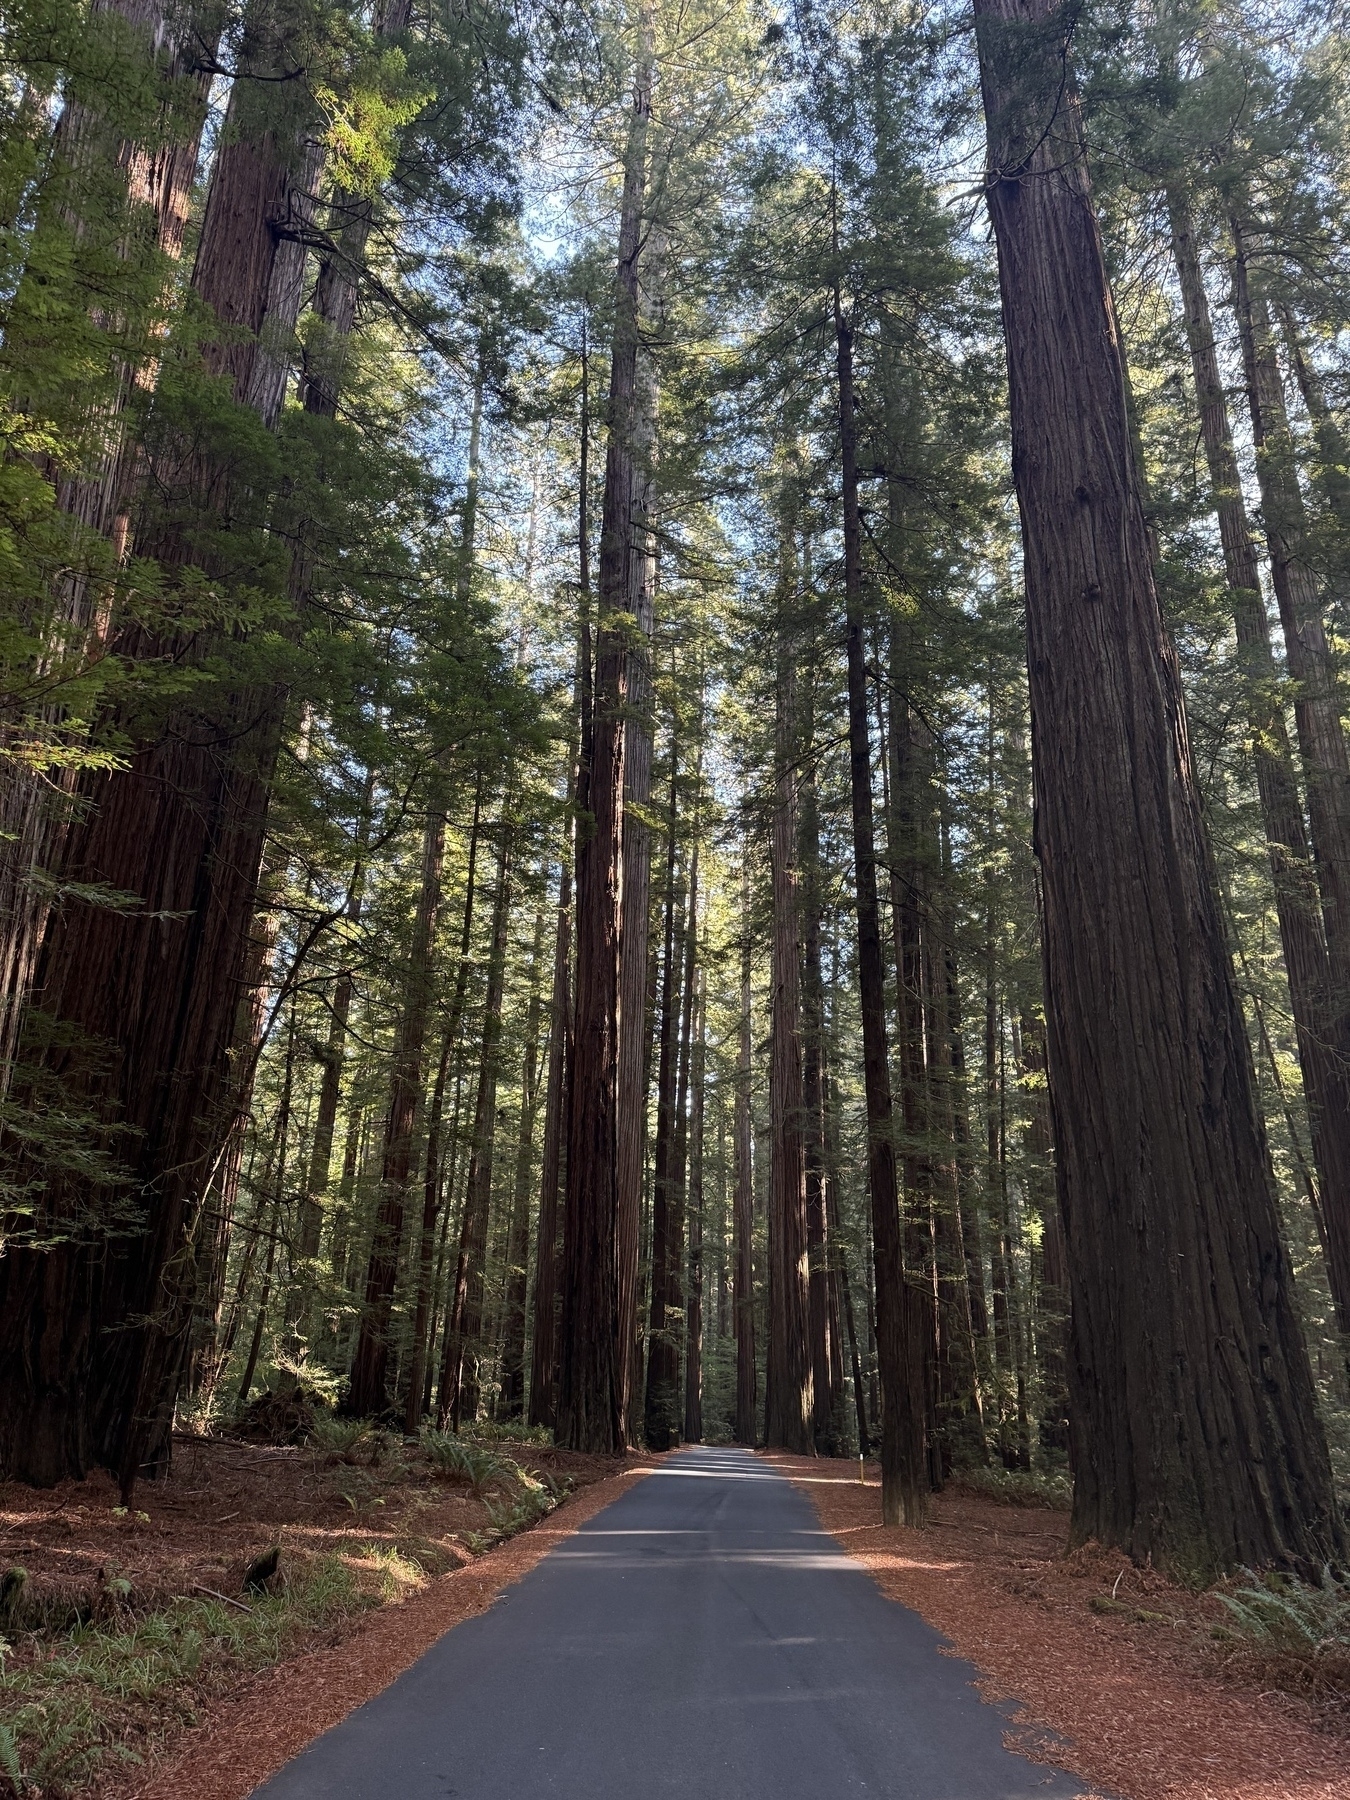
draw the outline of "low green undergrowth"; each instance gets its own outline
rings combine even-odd
[[[464,1480],[470,1484],[475,1494],[481,1496],[493,1485],[499,1485],[509,1480],[515,1472],[515,1464],[499,1454],[449,1433],[427,1428],[421,1434],[420,1445],[436,1473],[450,1479]]]
[[[1068,1511],[1072,1503],[1072,1482],[1067,1472],[1056,1470],[1009,1470],[999,1467],[969,1467],[956,1471],[952,1479],[954,1485],[1005,1504]]]
[[[55,1800],[88,1787],[103,1770],[141,1761],[143,1752],[170,1729],[193,1723],[199,1699],[240,1676],[277,1663],[295,1641],[391,1597],[402,1571],[386,1570],[376,1593],[365,1593],[353,1570],[335,1554],[294,1566],[284,1589],[235,1604],[209,1597],[180,1597],[161,1610],[82,1624],[53,1636],[32,1634],[0,1644],[0,1792]]]
[[[500,1443],[523,1444],[547,1447],[554,1443],[553,1433],[548,1428],[527,1426],[521,1423],[482,1421],[464,1428],[464,1435],[483,1443]]]
[[[1350,1708],[1350,1581],[1326,1568],[1317,1584],[1272,1573],[1260,1576],[1244,1570],[1243,1586],[1217,1593],[1227,1615],[1211,1635],[1229,1672],[1342,1708]]]

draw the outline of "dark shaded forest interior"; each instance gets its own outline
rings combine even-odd
[[[879,1457],[884,1522],[922,1527],[945,1484],[1073,1508],[1070,1535],[1199,1587],[1246,1569],[1325,1597],[1350,1644],[1344,1505],[1350,1489],[1350,436],[1350,89],[1343,10],[1301,0],[938,4],[491,0],[13,0],[0,26],[0,1477],[46,1488],[106,1471],[133,1512],[189,1441],[230,1437],[422,1457],[475,1483],[470,1460],[506,1438],[592,1458],[730,1441],[819,1457]],[[555,1499],[516,1467],[517,1524]]]

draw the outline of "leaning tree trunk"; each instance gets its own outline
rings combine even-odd
[[[579,808],[590,815],[589,829],[580,834],[576,864],[576,995],[569,1117],[563,1265],[563,1303],[557,1430],[559,1442],[575,1450],[612,1454],[626,1448],[626,1386],[629,1352],[620,1315],[617,1081],[620,1023],[620,978],[627,685],[625,616],[628,608],[633,480],[632,430],[638,335],[637,287],[652,71],[650,12],[644,14],[626,153],[616,277],[608,439],[600,553],[596,661]]]
[[[1074,1541],[1095,1539],[1192,1576],[1291,1559],[1315,1563],[1342,1544],[1305,1348],[1299,1333],[1241,1013],[1238,1007],[1187,738],[1179,675],[1158,602],[1131,441],[1119,339],[1091,194],[1076,96],[1064,68],[1070,17],[1042,0],[975,0],[989,147],[986,192],[995,230],[1009,371],[1014,463],[1024,542],[1037,852],[1044,882],[1048,1056],[1060,1193],[1067,1226],[1073,1309]]]
[[[864,624],[852,333],[838,288],[834,290],[844,522],[848,720],[860,1000],[867,1123],[867,1154],[876,1296],[876,1345],[882,1393],[882,1512],[886,1524],[922,1525],[927,1518],[928,1482],[926,1439],[926,1309],[905,1278],[894,1140],[885,1010],[884,968],[878,900]]]

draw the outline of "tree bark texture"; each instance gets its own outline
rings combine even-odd
[[[74,173],[111,152],[125,179],[127,214],[123,254],[135,257],[148,242],[168,268],[179,259],[198,160],[210,78],[199,66],[211,56],[215,41],[198,41],[190,19],[170,18],[160,0],[97,0],[94,12],[115,13],[144,38],[146,56],[162,77],[163,97],[155,142],[120,141],[111,145],[105,125],[78,102],[67,102],[55,131],[54,161]],[[33,877],[58,860],[75,783],[63,772],[48,781],[9,757],[0,761],[0,1099],[6,1094],[50,904],[47,885]],[[121,419],[138,385],[153,381],[154,364],[119,366],[96,466],[73,473],[56,471],[58,505],[87,529],[112,540],[118,557],[125,553],[130,466]],[[62,631],[95,624],[88,575],[77,567],[61,577],[55,599]],[[0,742],[10,742],[20,722],[0,715]],[[59,726],[59,708],[46,714],[48,726]]]
[[[616,277],[609,422],[601,537],[596,654],[592,705],[586,727],[576,865],[576,999],[570,1095],[563,1264],[563,1302],[557,1433],[560,1444],[577,1450],[611,1454],[625,1449],[628,1354],[619,1311],[618,1079],[627,681],[627,629],[633,481],[632,427],[638,343],[638,270],[652,73],[650,18],[644,15],[626,149]]]
[[[1073,1306],[1074,1541],[1094,1538],[1194,1577],[1237,1565],[1323,1558],[1342,1542],[1296,1313],[1188,745],[1178,670],[1158,604],[1130,434],[1119,338],[1092,201],[1075,94],[1067,68],[1068,15],[1040,0],[975,0],[989,146],[986,191],[996,236],[1010,383],[1014,470],[1024,537],[1037,853],[1044,885],[1048,1052],[1058,1176],[1068,1239]]]
[[[127,1137],[131,1191],[142,1222],[136,1231],[103,1242],[108,1197],[68,1181],[48,1188],[49,1225],[68,1237],[56,1250],[8,1254],[0,1281],[0,1467],[44,1482],[82,1474],[91,1462],[116,1468],[127,1494],[141,1471],[163,1468],[193,1308],[201,1206],[230,1133],[229,1051],[260,864],[268,785],[280,741],[285,694],[247,689],[225,696],[210,717],[180,717],[156,742],[139,746],[125,768],[84,779],[85,814],[70,830],[61,853],[60,878],[137,894],[144,906],[130,913],[70,906],[49,919],[35,975],[41,1006],[84,1044],[49,1057],[52,1073],[89,1097]],[[205,350],[208,368],[230,376],[234,399],[272,425],[281,404],[274,347],[288,341],[300,302],[304,252],[284,232],[305,212],[318,164],[315,143],[281,143],[263,120],[253,139],[226,143],[217,157],[192,279],[197,296],[240,335]],[[169,523],[142,550],[170,563],[187,559],[188,547]],[[271,46],[245,30],[244,68],[264,69]],[[218,494],[221,471],[193,467],[193,491]],[[93,1044],[112,1045],[110,1068],[88,1065]],[[120,648],[163,650],[130,633]],[[236,81],[231,108],[250,83]]]

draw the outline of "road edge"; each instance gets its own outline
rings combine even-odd
[[[281,1662],[210,1707],[201,1721],[173,1740],[148,1777],[143,1772],[137,1785],[107,1788],[108,1800],[228,1800],[244,1800],[313,1741],[384,1690],[450,1630],[487,1610],[503,1591],[525,1577],[558,1544],[617,1499],[654,1465],[645,1459],[585,1487],[535,1526],[465,1565],[438,1578],[409,1599],[373,1612],[338,1643],[313,1649]]]

